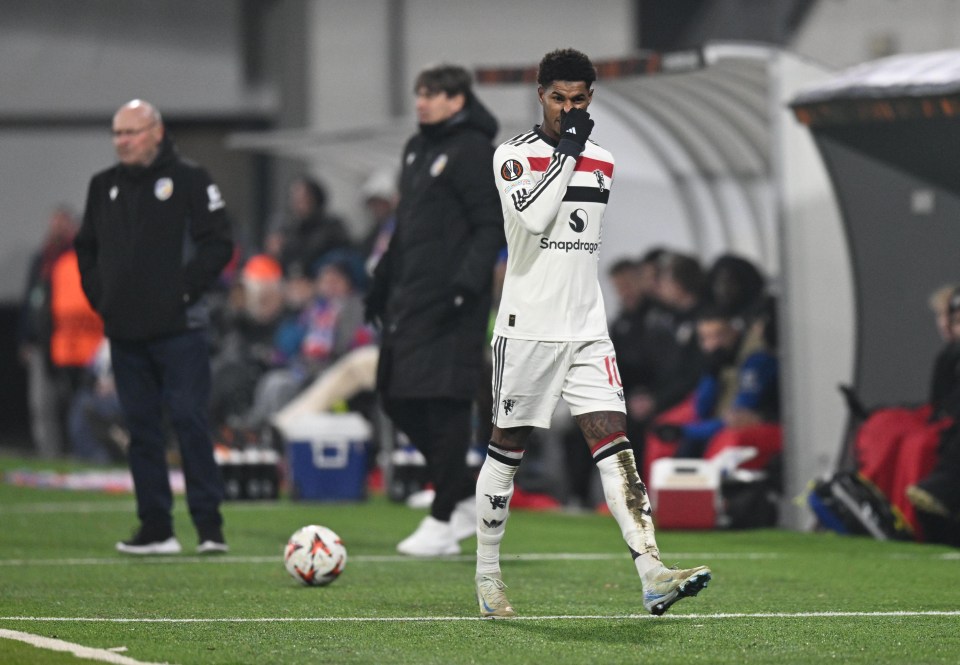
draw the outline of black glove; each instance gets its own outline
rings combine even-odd
[[[364,321],[378,329],[382,329],[382,318],[384,313],[386,296],[384,289],[378,288],[371,288],[364,298]]]
[[[573,108],[568,112],[564,113],[561,119],[560,139],[556,151],[576,158],[581,154],[594,126],[594,122],[585,109]]]
[[[369,288],[364,298],[364,321],[378,329],[382,329],[383,318],[386,312],[387,302],[389,296],[387,262],[389,255],[389,250],[377,264],[373,272]]]
[[[682,439],[683,435],[683,427],[679,425],[666,423],[654,426],[651,431],[656,436],[666,443],[673,443]]]

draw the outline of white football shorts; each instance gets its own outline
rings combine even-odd
[[[589,341],[565,342],[549,342],[509,338],[495,335],[491,344],[493,351],[493,424],[501,428],[524,426],[548,428],[558,400],[563,397],[573,416],[600,411],[626,412],[622,385],[616,363],[615,351],[609,338]]]

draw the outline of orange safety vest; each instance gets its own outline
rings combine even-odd
[[[50,354],[53,365],[59,367],[83,367],[91,362],[103,338],[103,324],[99,315],[91,308],[82,288],[77,256],[74,250],[69,250],[61,255],[54,264],[50,275],[51,291],[50,302],[52,326],[50,345]]]

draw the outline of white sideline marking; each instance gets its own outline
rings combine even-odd
[[[75,502],[67,503],[53,502],[22,504],[0,507],[0,514],[33,514],[56,513],[60,514],[75,513],[127,512],[135,512],[135,502],[131,501],[115,502],[106,501],[102,502]]]
[[[0,507],[0,514],[38,514],[55,513],[59,514],[128,512],[135,515],[136,511],[136,505],[134,500],[112,501],[49,502],[28,503]],[[272,510],[289,507],[280,502],[262,501],[253,501],[249,502],[230,502],[224,506],[226,512],[241,511],[249,511]],[[181,510],[179,506],[174,511]]]
[[[155,564],[212,563],[221,564],[225,563],[246,564],[278,563],[281,555],[279,548],[276,556],[178,556],[172,555],[150,556],[119,556],[108,558],[21,559],[0,559],[0,567],[31,566],[105,565]],[[624,553],[528,553],[524,554],[503,555],[501,559],[516,561],[591,561],[624,560],[628,555]],[[426,559],[401,555],[354,555],[349,558],[350,562],[408,563],[415,562],[475,562],[475,555],[460,555]],[[668,559],[748,560],[781,558],[778,553],[672,553],[661,557]]]
[[[18,559],[0,559],[0,567],[89,565],[94,566],[148,564],[275,564],[280,556],[279,554],[268,556],[179,556],[175,555],[153,556],[120,556],[104,558]],[[502,559],[517,561],[593,561],[622,560],[627,555],[618,553],[524,553],[512,555],[502,555]],[[668,561],[679,560],[701,560],[709,562],[720,560],[748,560],[779,559],[790,555],[779,553],[747,552],[741,553],[721,552],[685,553],[662,553],[662,558]],[[353,555],[349,560],[353,563],[414,563],[428,561],[435,563],[454,563],[475,562],[475,555],[460,555],[426,559],[401,555]],[[932,553],[926,554],[892,553],[881,558],[955,561],[960,559],[960,552]]]
[[[45,637],[23,632],[4,629],[0,629],[0,638],[6,638],[26,643],[38,648],[55,651],[72,653],[75,657],[119,665],[168,665],[166,664],[153,664],[137,660],[121,655],[109,650],[93,648],[57,639]]]
[[[591,615],[554,615],[520,616],[504,619],[494,619],[472,616],[360,617],[327,617],[195,618],[102,618],[80,617],[0,617],[0,621],[113,623],[172,623],[336,623],[341,622],[372,623],[474,621],[507,620],[511,621],[576,620],[684,620],[778,618],[788,619],[797,618],[834,618],[838,617],[859,618],[949,617],[960,616],[960,610],[954,611],[904,611],[874,612],[836,611],[781,613],[775,612],[692,614],[669,614],[657,617],[649,614]]]

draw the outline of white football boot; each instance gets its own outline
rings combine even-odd
[[[478,574],[475,578],[477,599],[478,599],[481,617],[512,617],[517,615],[515,611],[504,593],[505,585],[499,575],[491,574]]]
[[[646,610],[657,616],[664,614],[670,606],[682,598],[694,596],[701,590],[706,587],[712,576],[711,570],[706,565],[690,569],[662,568],[643,583],[643,603]]]

